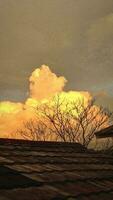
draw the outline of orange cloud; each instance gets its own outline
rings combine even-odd
[[[67,99],[65,100],[71,103],[72,101],[77,102],[79,98],[80,99],[84,99],[84,101],[87,105],[88,99],[89,101],[92,97],[89,92],[79,91],[74,91],[64,92],[63,90],[65,85],[67,81],[66,81],[65,77],[62,76],[58,77],[53,73],[51,71],[49,67],[45,65],[40,66],[42,67],[36,69],[31,75],[29,79],[30,83],[30,97],[26,100],[24,104],[20,102],[21,103],[15,103],[6,101],[2,102],[0,102],[0,137],[13,137],[20,138],[21,136],[16,134],[16,130],[22,128],[23,126],[23,122],[25,122],[31,119],[35,118],[35,109],[38,105],[42,105],[44,103],[50,103],[52,98],[57,94],[61,93],[60,94],[61,99]]]
[[[63,76],[59,77],[56,76],[56,74],[52,73],[48,66],[44,65],[42,65],[41,68],[36,69],[32,74],[30,77],[29,82],[30,80],[30,97],[38,100],[47,99],[53,96],[57,93],[62,91],[67,81],[66,80]]]

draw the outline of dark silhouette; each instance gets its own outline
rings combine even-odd
[[[17,131],[26,139],[37,140],[41,140],[45,141],[46,140],[50,140],[68,142],[74,142],[81,143],[83,146],[88,147],[92,142],[94,147],[97,143],[96,141],[95,132],[96,132],[107,126],[111,123],[112,113],[108,110],[102,107],[96,106],[95,103],[95,99],[89,100],[86,104],[84,100],[85,99],[79,99],[76,102],[72,101],[71,103],[65,100],[66,99],[62,100],[59,95],[53,99],[52,103],[48,104],[48,103],[43,104],[40,106],[36,108],[37,115],[37,119],[35,120],[31,120],[24,123],[24,128]],[[104,141],[107,143],[108,141],[109,140]],[[40,118],[39,116],[40,113]]]

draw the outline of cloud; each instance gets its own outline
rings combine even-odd
[[[57,77],[56,74],[52,73],[49,67],[45,65],[43,65],[35,70],[34,70],[29,79],[30,83],[30,97],[27,99],[26,99],[25,103],[20,103],[22,102],[16,103],[8,101],[4,101],[0,102],[0,137],[22,137],[17,135],[16,134],[16,130],[23,126],[23,122],[24,122],[35,117],[34,111],[34,107],[41,103],[45,100],[48,100],[53,96],[62,91],[67,81],[66,80],[63,76]]]
[[[107,93],[104,91],[100,91],[102,92],[95,93],[94,96],[95,96],[97,105],[99,105],[100,107],[100,105],[107,108],[112,111],[113,111],[113,96],[111,96]]]
[[[99,20],[94,21],[94,23],[90,25],[86,33],[88,51],[90,59],[96,59],[97,64],[98,63],[102,63],[106,62],[106,64],[109,64],[110,60],[112,60],[113,46],[113,14],[110,14],[103,17],[98,19]],[[108,59],[109,57],[109,61]]]
[[[42,65],[41,68],[37,68],[32,74],[30,77],[29,82],[30,80],[30,97],[35,99],[40,100],[46,98],[46,99],[51,97],[57,93],[62,91],[67,81],[66,80],[63,76],[59,77],[56,76],[56,74],[52,73],[48,66],[44,65]]]
[[[35,108],[39,105],[41,105],[46,102],[50,104],[53,97],[56,97],[56,94],[60,94],[60,99],[64,101],[64,100],[72,105],[71,102],[78,102],[78,99],[84,100],[85,105],[87,105],[88,100],[92,98],[91,94],[87,91],[69,91],[67,92],[63,91],[65,85],[67,81],[66,81],[65,77],[61,76],[59,77],[55,75],[57,74],[52,73],[49,67],[45,65],[43,65],[35,70],[34,70],[29,79],[30,83],[30,95],[28,99],[26,99],[25,103],[20,103],[22,102],[16,103],[8,101],[0,102],[0,137],[12,137],[21,138],[22,136],[16,134],[17,130],[18,129],[22,129],[23,125],[23,123],[31,119],[35,119],[36,115]]]

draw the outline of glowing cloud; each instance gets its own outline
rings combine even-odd
[[[72,101],[77,102],[79,98],[80,100],[84,99],[85,105],[87,105],[88,99],[89,101],[92,97],[89,92],[77,91],[71,91],[67,92],[63,91],[63,89],[67,81],[66,81],[65,77],[58,77],[53,73],[51,71],[48,66],[44,65],[40,66],[42,67],[36,69],[31,75],[29,79],[30,83],[30,97],[26,100],[24,104],[20,103],[15,103],[7,101],[1,102],[0,103],[0,137],[14,137],[19,138],[23,137],[19,135],[15,135],[17,129],[22,128],[23,126],[23,122],[25,122],[29,120],[30,119],[34,119],[36,115],[35,116],[34,108],[45,103],[51,104],[52,100],[52,98],[57,96],[57,94],[61,94],[60,95],[61,100],[65,99],[66,101],[70,102],[70,106]]]
[[[47,99],[53,96],[57,93],[62,91],[65,85],[66,81],[67,80],[63,77],[58,77],[53,73],[51,71],[48,66],[44,65],[43,64],[39,70],[39,68],[34,71],[31,76],[29,80],[30,82],[30,96],[33,98],[38,100]]]
[[[7,101],[3,101],[5,102],[0,102],[0,115],[6,114],[10,114],[11,113],[12,114],[17,113],[23,109],[23,105],[20,103],[15,103]]]

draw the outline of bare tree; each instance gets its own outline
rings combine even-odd
[[[25,139],[36,141],[43,141],[47,140],[47,139],[49,135],[45,134],[47,133],[46,131],[47,127],[46,124],[39,120],[34,120],[32,119],[28,121],[23,123],[23,128],[17,130],[17,134],[18,132],[20,136]]]
[[[64,100],[61,100],[59,95],[56,99],[55,97],[52,105],[46,105],[48,104],[43,105],[39,108],[37,108],[37,111],[42,113],[42,115],[45,121],[48,121],[49,126],[48,127],[54,135],[56,135],[57,140],[64,141],[64,142],[68,141],[69,142],[78,142],[87,147],[89,146],[89,145],[95,137],[94,133],[99,130],[109,125],[112,114],[112,113],[102,107],[96,106],[95,105],[95,100],[89,100],[86,105],[84,99],[78,99],[78,101],[73,101],[70,103]]]
[[[95,99],[87,101],[87,104],[83,99],[79,99],[75,101],[69,102],[65,99],[62,99],[58,94],[51,102],[43,104],[36,108],[36,112],[39,119],[40,120],[34,121],[32,120],[25,123],[24,124],[24,129],[17,131],[25,138],[35,140],[51,140],[67,142],[76,142],[80,143],[86,147],[88,147],[95,139],[95,132],[109,125],[112,115],[112,113],[102,107],[96,106],[95,103]]]

